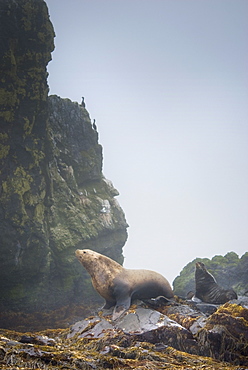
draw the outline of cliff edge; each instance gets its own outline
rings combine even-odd
[[[0,308],[2,312],[9,310],[27,312],[48,310],[74,303],[82,303],[87,304],[98,299],[92,288],[88,274],[82,268],[74,256],[74,251],[78,248],[90,248],[107,255],[121,263],[123,262],[122,248],[127,238],[127,225],[124,214],[116,199],[118,192],[109,181],[104,178],[102,171],[102,148],[98,141],[98,133],[93,127],[88,113],[84,107],[67,99],[62,99],[57,96],[48,96],[47,73],[46,67],[51,58],[51,53],[54,48],[54,30],[49,18],[47,7],[43,0],[0,0],[1,49],[0,106],[0,251],[0,275],[1,287]]]

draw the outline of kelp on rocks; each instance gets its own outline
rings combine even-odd
[[[0,330],[0,363],[2,369],[45,369],[49,370],[58,369],[161,369],[205,369],[246,370],[248,365],[247,325],[248,309],[237,302],[226,304],[217,308],[216,312],[208,317],[199,311],[191,309],[187,311],[188,302],[186,300],[185,305],[170,307],[170,317],[174,316],[175,321],[164,315],[142,304],[132,306],[123,317],[114,322],[111,319],[111,315],[103,316],[92,316],[66,329],[47,330],[35,333],[23,333],[6,330]],[[196,330],[190,330],[194,324],[203,320]],[[183,326],[183,314],[188,330]],[[177,316],[182,324],[176,322]],[[183,338],[188,340],[187,347]],[[188,326],[191,318],[192,325]],[[175,336],[171,335],[174,331]]]

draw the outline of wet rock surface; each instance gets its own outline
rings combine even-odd
[[[248,299],[244,298],[216,307],[214,314],[208,315],[191,307],[189,302],[175,306],[167,306],[161,307],[159,312],[139,302],[138,305],[134,305],[116,321],[112,321],[109,312],[100,311],[98,315],[77,322],[68,329],[49,330],[37,333],[21,333],[5,330],[0,330],[0,364],[3,369],[17,369],[21,368],[30,369],[36,368],[43,369],[104,369],[120,369],[124,368],[135,369],[228,369],[245,370],[248,366]]]

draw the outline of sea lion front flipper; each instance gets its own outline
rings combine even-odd
[[[124,296],[126,297],[121,297],[119,298],[121,299],[117,300],[116,305],[114,309],[112,319],[115,320],[118,318],[130,307],[131,303],[131,296]]]
[[[109,301],[111,300],[107,301],[106,299],[105,304],[102,308],[103,309],[108,309],[114,306],[115,305],[115,301]]]

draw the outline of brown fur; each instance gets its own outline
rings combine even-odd
[[[173,292],[169,283],[161,274],[148,270],[138,270],[126,269],[115,261],[103,255],[91,250],[85,249],[76,251],[76,256],[82,265],[84,266],[91,276],[93,285],[95,289],[106,301],[104,308],[108,308],[115,306],[113,317],[114,319],[120,316],[125,310],[129,308],[132,300],[135,299],[144,299],[155,298],[158,296],[164,296],[167,298],[173,298]]]

